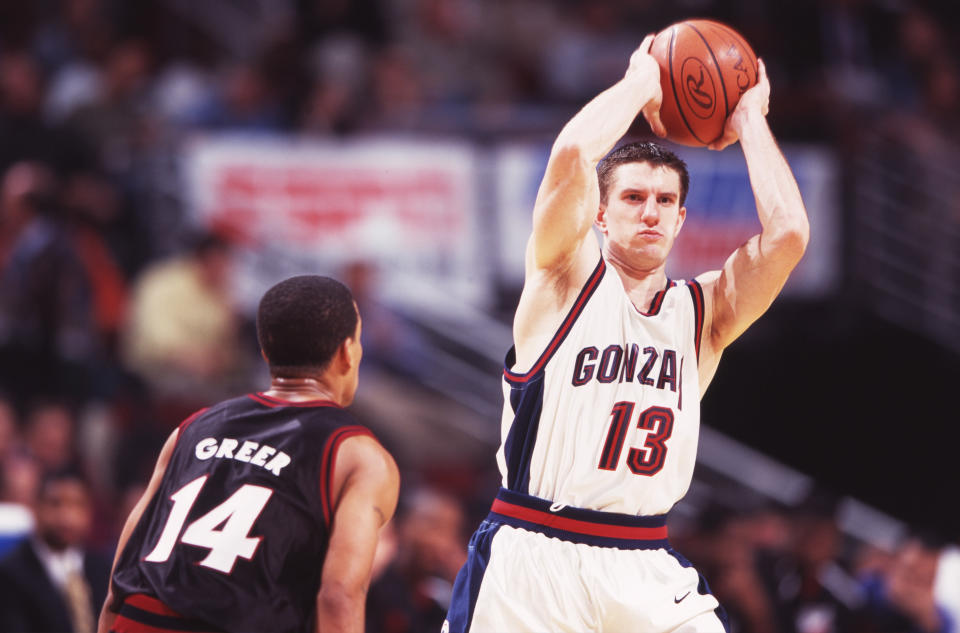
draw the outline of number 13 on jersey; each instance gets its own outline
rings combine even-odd
[[[648,431],[642,448],[631,447],[627,456],[627,465],[634,474],[646,476],[653,476],[663,468],[667,450],[665,443],[672,434],[674,419],[673,411],[667,407],[652,406],[640,413],[637,423],[638,428]],[[612,419],[597,468],[605,470],[616,470],[636,404],[627,400],[615,403],[611,413]]]

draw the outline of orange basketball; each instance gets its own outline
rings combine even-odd
[[[660,66],[663,101],[660,114],[670,140],[684,145],[705,146],[718,139],[722,134],[725,122],[745,91],[756,84],[758,76],[757,59],[752,49],[742,36],[730,27],[716,21],[696,19],[676,23],[657,34],[650,51]]]

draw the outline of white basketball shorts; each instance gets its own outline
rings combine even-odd
[[[589,633],[725,633],[728,629],[725,614],[702,577],[689,562],[668,545],[665,515],[642,517],[557,506],[549,501],[501,489],[489,514],[471,538],[467,562],[459,572],[443,633]]]

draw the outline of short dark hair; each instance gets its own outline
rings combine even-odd
[[[617,167],[624,164],[646,162],[656,166],[661,166],[672,169],[678,173],[680,181],[679,205],[683,207],[689,188],[689,173],[685,162],[674,153],[658,143],[647,141],[626,144],[616,149],[605,157],[597,166],[601,203],[606,204],[614,173]]]
[[[359,316],[350,290],[340,282],[328,277],[313,275],[304,275],[287,279],[271,287],[263,296],[258,307],[257,320],[258,340],[273,375],[302,376],[307,373],[325,369],[339,346],[355,333]]]

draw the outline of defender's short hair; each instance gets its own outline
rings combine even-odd
[[[685,162],[674,153],[658,143],[646,141],[627,144],[616,149],[600,161],[597,168],[601,200],[602,205],[607,203],[609,191],[616,168],[623,164],[645,162],[655,166],[661,166],[672,169],[678,173],[680,181],[679,206],[683,206],[689,189],[689,173]]]
[[[299,376],[326,368],[338,347],[355,333],[359,317],[352,294],[346,286],[332,278],[314,275],[291,277],[271,287],[260,300],[257,316],[257,330],[258,340],[273,375]]]

